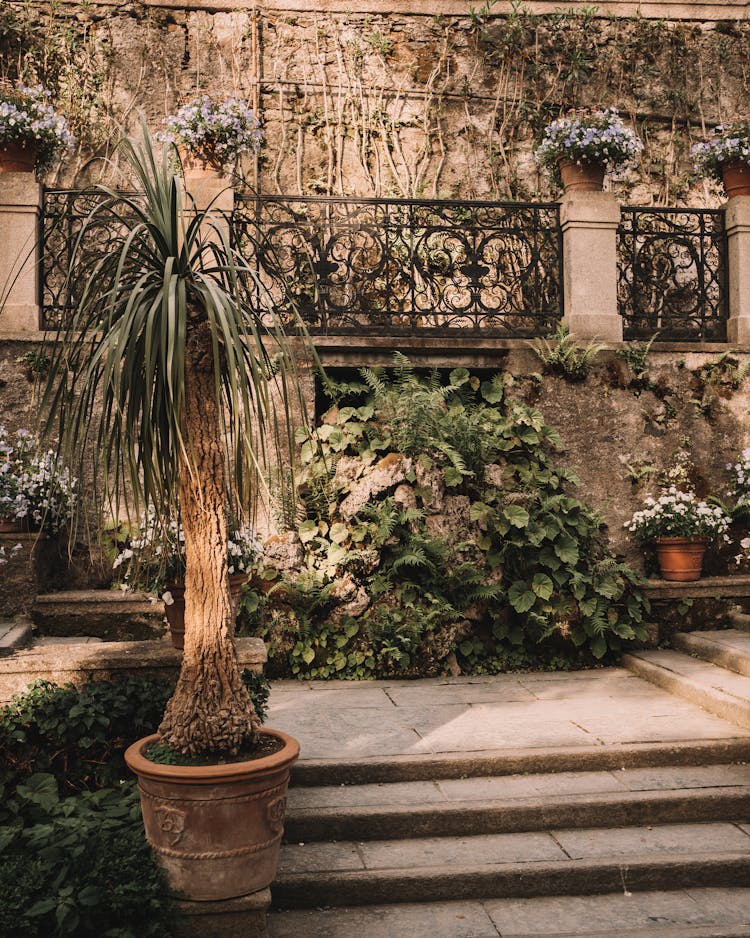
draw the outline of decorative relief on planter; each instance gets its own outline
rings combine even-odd
[[[173,847],[177,845],[180,841],[184,832],[185,827],[186,813],[176,809],[168,805],[160,805],[153,809],[158,821],[159,827],[164,834],[167,841]]]

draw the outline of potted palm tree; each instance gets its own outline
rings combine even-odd
[[[235,502],[248,503],[269,438],[282,443],[282,421],[274,420],[274,400],[288,401],[290,388],[298,387],[281,327],[267,325],[269,313],[247,306],[246,279],[251,273],[231,245],[225,224],[208,209],[199,210],[184,193],[170,151],[157,158],[145,125],[141,144],[123,141],[122,150],[141,194],[127,195],[104,186],[77,242],[76,255],[90,225],[108,225],[111,238],[105,251],[81,262],[69,273],[81,283],[81,300],[55,338],[43,400],[47,433],[56,432],[66,453],[95,453],[94,472],[115,500],[116,517],[124,490],[139,517],[153,508],[167,531],[171,520],[179,516],[184,534],[185,580],[185,634],[181,673],[156,735],[137,742],[125,755],[130,768],[138,775],[146,833],[168,874],[172,889],[194,900],[227,899],[263,889],[273,878],[283,826],[286,785],[300,746],[286,734],[262,728],[238,669],[229,581],[227,518]]]

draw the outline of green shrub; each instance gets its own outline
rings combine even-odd
[[[306,516],[296,529],[303,556],[298,568],[283,573],[267,565],[257,572],[263,587],[251,594],[252,629],[265,637],[276,672],[324,678],[431,674],[457,668],[478,671],[549,664],[583,666],[618,651],[624,641],[643,637],[647,601],[640,591],[641,577],[611,554],[601,534],[601,516],[571,493],[578,481],[571,471],[556,466],[553,455],[561,441],[535,409],[512,401],[506,393],[509,379],[499,374],[486,381],[457,368],[443,382],[437,372],[422,378],[399,356],[392,376],[364,368],[361,385],[350,383],[323,419],[314,438],[302,444],[303,473],[296,483]]]

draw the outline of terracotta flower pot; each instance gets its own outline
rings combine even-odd
[[[0,518],[0,534],[11,533],[19,533],[24,531],[24,523],[23,519],[17,518]]]
[[[190,178],[197,180],[224,176],[223,167],[204,155],[194,153],[180,146],[178,150],[184,174],[186,178]]]
[[[673,581],[695,581],[701,577],[702,564],[707,544],[706,538],[664,537],[655,539],[654,543],[663,579]]]
[[[184,617],[185,613],[184,590],[184,584],[167,584],[167,590],[173,598],[173,602],[165,605],[164,611],[170,630],[172,644],[176,649],[183,650],[184,646]],[[242,590],[249,578],[248,574],[243,573],[229,574],[230,594],[235,615]]]
[[[604,179],[606,171],[602,164],[585,162],[579,163],[562,159],[559,162],[559,167],[565,192],[574,191],[602,191]]]
[[[36,146],[32,144],[25,146],[17,141],[10,141],[6,143],[0,143],[0,172],[6,173],[15,172],[34,172],[38,151]]]
[[[171,890],[195,901],[224,900],[250,894],[267,887],[275,877],[283,826],[290,769],[299,754],[299,742],[282,732],[263,728],[263,734],[283,741],[283,748],[273,754],[255,760],[199,767],[166,765],[150,762],[143,753],[159,737],[154,735],[141,739],[128,748],[125,754],[126,763],[137,777],[146,835],[167,875]]]
[[[725,190],[728,198],[733,198],[737,196],[750,195],[750,166],[745,160],[733,160],[721,164],[722,173]]]

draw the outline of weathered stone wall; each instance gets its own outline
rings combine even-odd
[[[549,178],[539,174],[530,153],[543,125],[563,107],[596,103],[616,105],[635,122],[647,145],[641,168],[611,181],[620,199],[636,204],[666,203],[714,204],[721,196],[710,184],[692,181],[687,150],[706,128],[748,111],[750,26],[747,3],[603,3],[595,9],[588,5],[532,3],[514,10],[508,3],[477,5],[439,1],[435,4],[399,3],[276,2],[263,5],[160,1],[146,4],[61,3],[53,11],[43,2],[7,3],[0,21],[0,61],[4,74],[15,75],[20,61],[27,79],[40,78],[53,88],[73,119],[83,146],[50,180],[79,183],[115,171],[108,162],[119,124],[134,133],[140,111],[155,130],[183,99],[199,92],[244,94],[260,110],[267,137],[258,165],[251,161],[242,168],[248,184],[267,191],[407,196],[537,198],[557,193]]]
[[[698,494],[726,496],[729,477],[726,467],[750,442],[750,352],[728,352],[719,345],[695,350],[651,350],[645,374],[637,378],[615,348],[600,353],[590,376],[583,383],[571,383],[561,377],[542,373],[542,363],[525,342],[508,340],[499,347],[470,352],[445,348],[405,348],[416,367],[465,367],[487,371],[507,371],[517,379],[512,394],[539,408],[548,423],[558,429],[564,443],[559,462],[573,468],[581,478],[580,496],[602,512],[613,547],[636,565],[643,565],[642,551],[628,540],[622,524],[641,504],[646,494],[655,491],[657,474],[670,467],[678,450],[687,450],[695,467],[694,480]],[[8,427],[33,426],[36,412],[28,383],[15,359],[19,348],[29,349],[31,343],[0,342],[0,415]],[[319,348],[323,364],[332,370],[364,364],[389,364],[392,354],[385,350]],[[82,553],[69,576],[68,588],[87,585]],[[102,585],[105,576],[101,564],[93,564],[88,575],[91,585]],[[736,550],[725,550],[724,573],[727,559]]]

